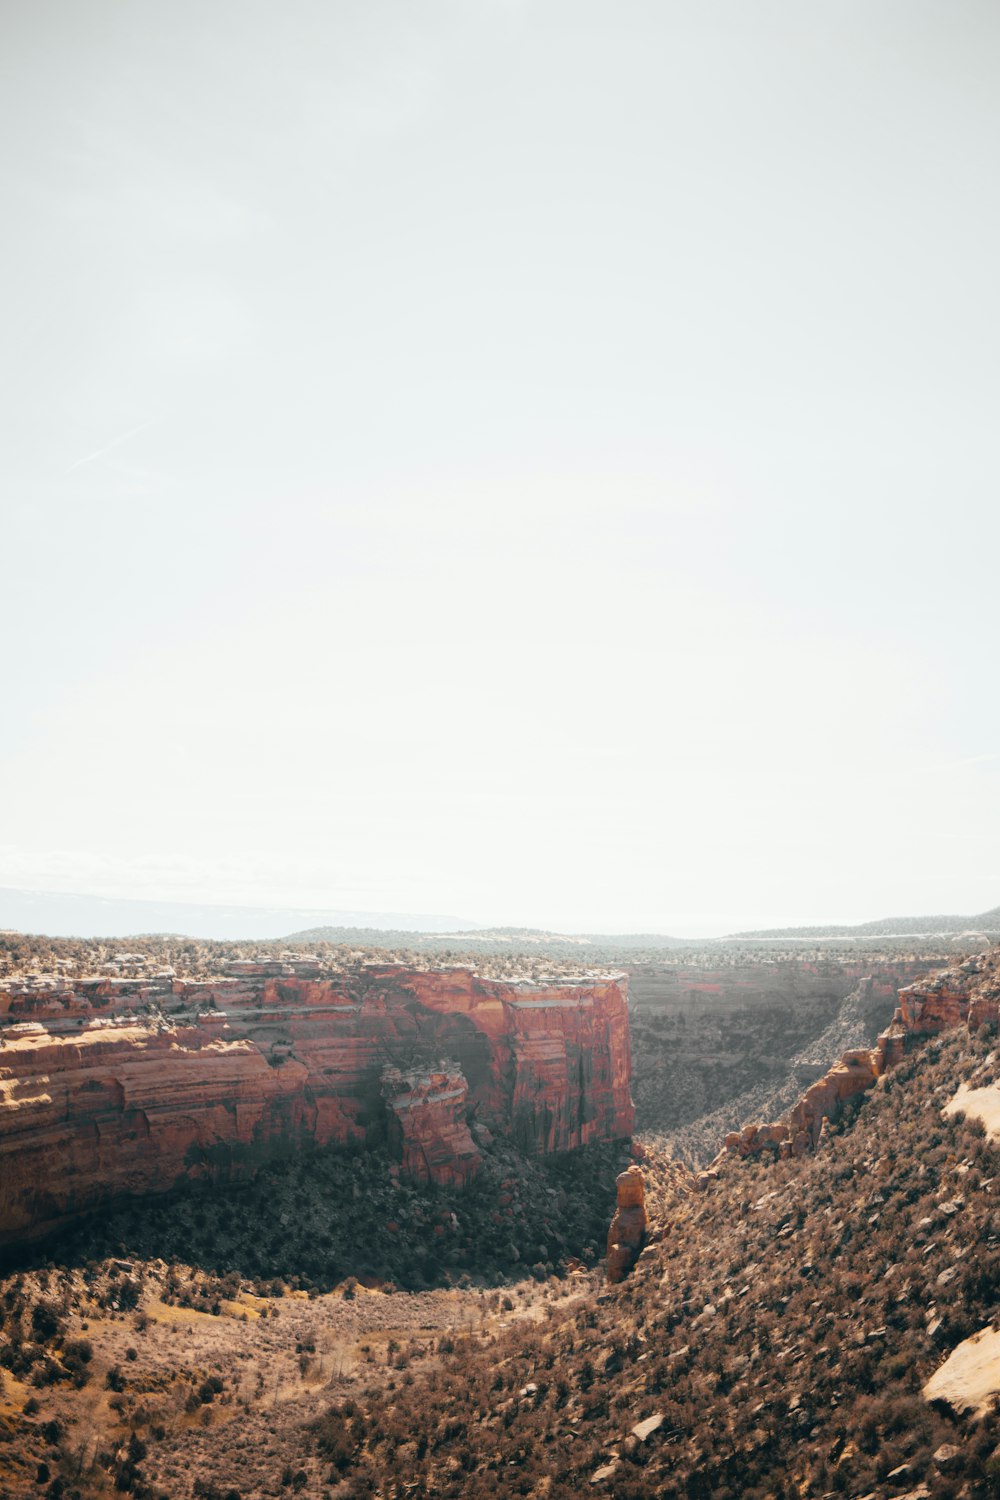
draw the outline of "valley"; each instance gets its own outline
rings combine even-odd
[[[801,955],[762,962],[626,964],[621,979],[534,953],[519,979],[461,957],[438,971],[404,953],[288,952],[152,940],[72,952],[58,940],[16,940],[6,949],[0,1079],[5,1100],[40,1111],[42,1149],[0,1115],[7,1272],[0,1285],[0,1497],[86,1500],[128,1492],[144,1500],[517,1494],[634,1496],[993,1495],[993,1404],[969,1416],[920,1394],[947,1354],[988,1326],[998,1291],[995,1144],[959,1103],[993,1088],[998,963],[907,955]],[[747,1120],[773,1120],[815,1093],[840,1053],[869,1056],[877,1035],[892,1070],[860,1080],[867,1093],[833,1104],[817,1150],[783,1156],[771,1126],[718,1153]],[[633,1272],[611,1287],[602,1264],[618,1173],[639,1166],[651,1222]],[[184,1150],[152,1156],[123,1121],[139,1108]],[[207,1091],[216,1086],[282,1129],[255,1133]],[[55,1163],[82,1165],[87,1199],[56,1185]],[[327,1074],[330,1026],[353,1071]],[[148,1192],[147,1161],[182,1164]],[[301,1082],[269,1094],[256,1082],[277,1073]],[[326,1117],[355,1127],[322,1138],[315,1123]],[[95,1192],[95,1171],[134,1163]],[[413,1130],[393,1107],[401,1100],[427,1124]],[[30,1214],[46,1233],[20,1233]],[[568,1063],[586,1045],[588,1066]]]

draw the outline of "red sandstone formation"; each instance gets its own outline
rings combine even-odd
[[[408,1140],[397,1108],[388,1109],[381,1087],[386,1066],[434,1070],[448,1057],[464,1077],[470,1115],[530,1153],[561,1151],[630,1135],[633,1121],[626,986],[623,975],[537,985],[487,980],[464,968],[433,972],[369,965],[338,975],[296,973],[289,965],[233,965],[230,976],[209,982],[104,979],[11,987],[0,996],[0,1247],[43,1233],[114,1196],[164,1191],[183,1177],[237,1177],[304,1144],[380,1143],[394,1130],[404,1153],[439,1181],[474,1171],[455,1117],[426,1101],[419,1131]],[[455,1169],[447,1167],[448,1135],[461,1148]]]
[[[972,1027],[997,1022],[1000,997],[1000,982],[989,954],[981,954],[955,967],[940,972],[901,991],[899,997],[900,1006],[894,1019],[908,1032],[930,1033],[937,1032],[965,1023]]]
[[[890,1026],[878,1038],[875,1048],[848,1051],[824,1076],[811,1085],[792,1109],[787,1120],[765,1125],[748,1123],[741,1131],[728,1133],[719,1161],[729,1152],[745,1157],[770,1148],[780,1157],[799,1156],[818,1146],[827,1120],[835,1119],[845,1101],[873,1086],[879,1077],[899,1064],[912,1041],[965,1023],[973,1029],[983,1024],[997,1025],[1000,1006],[1000,963],[987,952],[917,982],[899,991],[899,1003]]]
[[[903,1053],[895,1032],[891,1029],[880,1036],[875,1049],[851,1049],[826,1074],[811,1085],[795,1104],[786,1120],[768,1124],[747,1124],[739,1132],[730,1132],[725,1139],[723,1155],[727,1152],[745,1157],[771,1148],[781,1158],[800,1156],[817,1146],[824,1121],[837,1116],[845,1102],[859,1093],[870,1089],[881,1074],[899,1061]]]
[[[382,1077],[382,1091],[391,1112],[390,1137],[394,1139],[404,1172],[415,1179],[453,1187],[463,1187],[478,1171],[481,1160],[467,1122],[468,1082],[458,1065],[442,1062],[438,1069],[430,1072],[417,1070],[404,1073],[393,1067],[385,1068]]]
[[[633,1164],[616,1178],[617,1208],[609,1229],[607,1248],[607,1280],[612,1283],[620,1282],[633,1267],[646,1241],[648,1220],[644,1202],[645,1194],[645,1179],[641,1168]]]

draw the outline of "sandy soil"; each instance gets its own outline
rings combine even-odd
[[[981,1120],[991,1140],[1000,1140],[1000,1085],[972,1088],[962,1084],[954,1097],[944,1108],[942,1112],[947,1116],[962,1112],[968,1117]]]

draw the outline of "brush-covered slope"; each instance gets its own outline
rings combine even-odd
[[[1000,1154],[979,1125],[941,1111],[961,1083],[996,1077],[995,1038],[976,1037],[963,1028],[930,1044],[886,1076],[816,1156],[769,1165],[732,1160],[712,1193],[653,1202],[663,1234],[622,1286],[588,1296],[533,1328],[514,1327],[486,1348],[469,1339],[437,1371],[375,1403],[335,1406],[312,1440],[321,1459],[325,1444],[352,1483],[342,1494],[394,1494],[397,1483],[412,1493],[472,1497],[517,1493],[566,1500],[585,1492],[628,1497],[664,1496],[767,1497],[922,1494],[977,1497],[997,1494],[996,1418],[965,1418],[930,1404],[921,1389],[953,1348],[991,1322],[1000,1295]]]

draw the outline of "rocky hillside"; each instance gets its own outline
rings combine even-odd
[[[993,1089],[999,1073],[994,1026],[974,1034],[962,1025],[904,1059],[864,1101],[856,1118],[829,1131],[823,1150],[799,1160],[730,1159],[713,1189],[703,1196],[651,1195],[659,1226],[631,1278],[618,1287],[586,1294],[529,1331],[520,1326],[488,1340],[471,1340],[424,1379],[390,1393],[385,1404],[337,1401],[303,1444],[318,1472],[350,1475],[351,1494],[419,1493],[475,1497],[496,1493],[543,1494],[564,1500],[586,1491],[620,1497],[699,1496],[749,1500],[807,1495],[982,1497],[997,1495],[1000,1482],[997,1417],[981,1369],[965,1386],[948,1369],[975,1366],[1000,1297],[1000,1148],[978,1119],[950,1107],[960,1089]],[[1000,1392],[1000,1365],[993,1363],[992,1389]]]

